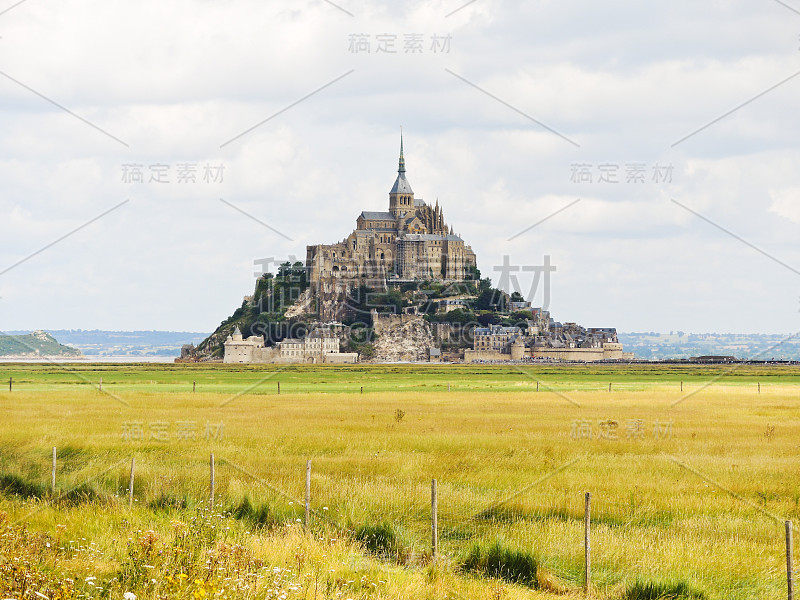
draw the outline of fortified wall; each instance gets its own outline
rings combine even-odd
[[[495,350],[465,350],[464,362],[468,363],[483,362],[506,362],[510,360],[515,361],[529,359],[547,359],[562,362],[593,362],[609,360],[621,360],[634,357],[623,351],[622,343],[605,343],[601,347],[585,348],[526,348],[522,351],[514,352],[515,348],[511,346],[510,352],[503,352]]]

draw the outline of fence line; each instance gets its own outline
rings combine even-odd
[[[305,493],[305,507],[304,525],[306,529],[310,529],[310,517],[311,495],[311,477],[312,461],[307,459],[306,468]]]
[[[591,493],[587,492],[585,496],[584,533],[584,587],[586,594],[589,594],[591,585],[591,553],[590,534],[591,512]]]
[[[785,521],[786,541],[786,551],[787,573],[787,596],[788,600],[793,600],[794,595],[793,592],[793,546],[792,525],[791,521]]]
[[[656,390],[668,391],[671,386],[677,383],[680,394],[684,393],[684,381],[650,382],[634,380],[621,382],[617,381],[606,384],[596,382],[592,385],[585,385],[580,382],[547,382],[530,378],[530,386],[535,385],[535,391],[540,392],[540,385],[544,387],[546,392],[556,393],[605,391],[610,392],[614,389],[632,392],[638,391],[645,392]],[[709,381],[696,381],[694,394],[714,388],[733,389],[744,389],[753,383],[721,382],[713,379]],[[348,389],[343,389],[341,393],[350,393],[349,385],[354,393],[364,393],[364,386],[358,381],[348,381],[341,384]],[[299,383],[297,391],[287,393],[315,393],[316,386]],[[473,391],[491,391],[495,388],[491,385],[477,385],[466,389]],[[396,391],[400,389],[415,392],[420,391],[415,386],[390,386],[386,389]],[[792,387],[797,385],[782,381],[774,384],[776,388]],[[757,394],[762,394],[762,387],[769,388],[769,383],[762,386],[761,381],[756,381]],[[15,388],[13,377],[9,376],[8,391],[12,393]],[[223,389],[212,389],[210,393],[228,393],[226,383]],[[183,382],[173,382],[175,392],[180,392]],[[101,376],[96,389],[103,393],[103,380]],[[276,394],[281,395],[281,381],[276,381]],[[242,395],[252,390],[254,386],[250,385],[238,394]],[[197,391],[197,380],[191,381],[193,394]],[[58,389],[61,384],[53,382],[50,389]],[[444,390],[445,382],[439,382],[435,391],[439,390],[438,385]],[[447,391],[451,391],[451,383],[446,383]],[[320,387],[320,393],[327,393],[327,389]],[[85,382],[89,385],[96,385],[90,382]],[[388,391],[381,389],[377,391]]]
[[[131,462],[130,474],[129,485],[129,507],[132,508],[134,499],[134,485],[135,463],[135,457],[132,457]]]
[[[433,478],[431,488],[431,526],[432,534],[431,549],[433,560],[437,559],[438,549],[438,499],[437,480]]]
[[[52,457],[51,480],[51,491],[54,493],[56,489],[56,480],[57,458],[57,448],[54,446],[52,449]]]
[[[214,455],[212,452],[210,455],[210,493],[209,504],[211,509],[213,509],[215,501],[215,460]]]
[[[438,479],[431,479],[431,497],[430,512],[426,516],[412,501],[411,512],[401,510],[397,516],[401,519],[421,520],[430,518],[430,543],[431,557],[435,559],[440,556],[442,550],[440,546],[440,527],[442,522],[440,517]],[[614,512],[601,512],[599,517],[592,508],[593,494],[587,491],[584,495],[583,525],[584,529],[584,555],[583,576],[584,588],[587,594],[591,593],[592,578],[591,532],[592,518],[602,521]],[[519,510],[519,514],[530,517],[532,509],[542,509],[538,514],[545,519],[552,518],[562,518],[566,515],[577,521],[579,517],[574,510],[577,496],[565,496],[559,507],[557,502],[547,505],[529,506]],[[311,488],[312,462],[309,458],[306,462],[305,481],[305,514],[304,527],[308,532],[312,528],[311,513],[319,514],[321,520],[341,528],[342,523],[331,515],[317,513],[312,507]],[[786,566],[787,596],[790,600],[794,599],[793,538],[792,521],[785,521]],[[491,517],[483,520],[491,528],[491,522],[503,521],[503,513],[487,515],[487,510],[476,514],[469,510],[451,513],[452,522],[480,522],[478,517],[485,516]],[[209,504],[211,510],[215,508],[216,479],[215,474],[215,455],[211,452],[209,464],[210,471]],[[128,490],[128,506],[133,507],[136,458],[132,457],[130,463],[130,476]],[[291,500],[291,496],[275,488],[257,476],[250,473],[231,463],[227,463],[236,470],[264,483],[274,491]],[[51,488],[55,493],[58,452],[54,445],[52,453]],[[627,510],[637,511],[637,505],[602,500],[600,506],[623,507]],[[486,532],[476,529],[473,537],[481,538]],[[398,498],[391,498],[386,502],[395,504]],[[515,516],[515,509],[511,508],[507,514]],[[502,505],[492,505],[495,509]]]

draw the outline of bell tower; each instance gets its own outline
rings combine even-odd
[[[401,132],[401,139],[398,175],[396,180],[389,194],[390,204],[389,208],[391,213],[395,218],[399,218],[406,214],[414,210],[414,193],[405,176],[406,171],[403,150],[403,137]]]

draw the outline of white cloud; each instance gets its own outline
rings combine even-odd
[[[770,211],[796,224],[800,224],[800,187],[794,187],[770,191],[770,196],[772,199],[772,203],[769,208]]]
[[[201,0],[128,3],[79,1],[66,4],[25,3],[0,17],[3,71],[128,144],[129,148],[0,75],[0,271],[127,198],[130,204],[0,277],[0,328],[212,329],[252,290],[253,259],[305,254],[305,244],[338,241],[350,233],[359,211],[384,209],[395,174],[399,126],[405,126],[408,176],[418,196],[441,203],[450,222],[474,247],[485,275],[506,255],[522,261],[539,261],[548,253],[559,266],[553,309],[559,318],[636,329],[788,331],[797,327],[795,274],[669,200],[674,199],[789,265],[800,264],[796,238],[798,196],[796,99],[799,76],[672,148],[674,142],[796,72],[797,40],[795,17],[775,2],[757,6],[742,0],[689,3],[580,2],[481,0],[446,18],[465,2],[340,3],[353,17],[319,0],[267,3],[240,0],[222,4]],[[173,177],[179,162],[224,164],[224,183],[178,184]],[[169,185],[123,183],[122,164],[170,164],[173,180]],[[569,178],[574,163],[619,164],[620,184],[577,184]],[[671,182],[625,183],[625,164],[673,165]],[[353,54],[348,49],[351,33],[371,36],[371,53]],[[397,54],[375,53],[375,35],[397,35]],[[451,52],[433,55],[428,46],[431,35],[452,35]],[[291,242],[218,201],[221,197],[286,234]],[[582,202],[512,240],[508,238],[578,198]],[[405,33],[425,36],[424,53],[404,52]],[[574,146],[505,105],[503,101],[577,142]],[[444,71],[449,69],[501,99],[501,103]],[[289,109],[292,104],[352,69],[352,73]],[[268,118],[261,126],[221,148],[222,144]]]

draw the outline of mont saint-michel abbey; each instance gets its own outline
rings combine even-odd
[[[476,257],[470,246],[448,226],[438,200],[433,206],[416,197],[407,178],[401,138],[398,174],[389,194],[389,210],[385,212],[363,211],[356,220],[357,228],[344,240],[336,244],[308,246],[306,263],[312,290],[322,290],[325,282],[349,283],[355,280],[368,280],[375,288],[388,281],[438,280],[455,282],[468,279],[472,268],[476,266]]]

